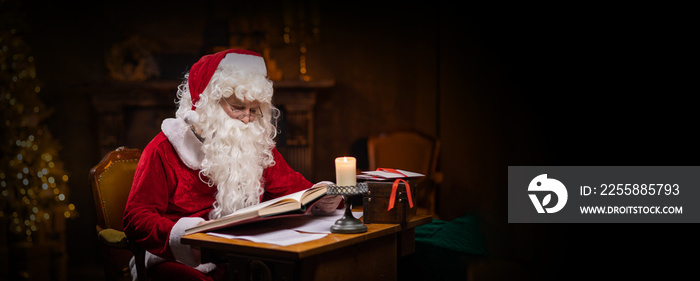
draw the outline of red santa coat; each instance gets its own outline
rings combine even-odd
[[[216,187],[211,187],[206,184],[207,178],[200,179],[199,168],[202,159],[201,144],[190,130],[184,129],[187,125],[180,119],[166,119],[163,123],[161,132],[144,148],[136,170],[132,187],[127,203],[123,222],[126,234],[151,253],[166,259],[174,259],[193,266],[191,252],[189,246],[180,244],[179,240],[186,229],[195,225],[207,218],[215,199]],[[263,176],[264,192],[261,202],[312,187],[312,183],[290,167],[276,149],[272,149],[276,165],[264,169]]]

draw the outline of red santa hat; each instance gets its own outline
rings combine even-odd
[[[191,124],[195,122],[198,117],[194,111],[196,108],[195,104],[199,100],[201,95],[208,85],[215,71],[220,67],[224,67],[267,76],[266,66],[263,57],[259,54],[253,51],[236,49],[227,50],[204,56],[196,63],[192,67],[189,73],[188,79],[188,83],[192,105],[192,111],[188,112],[185,118],[186,122]]]

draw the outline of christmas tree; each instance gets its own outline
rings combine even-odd
[[[24,21],[15,1],[1,1],[0,6],[0,61],[0,129],[0,151],[0,224],[8,234],[6,238],[8,243],[21,242],[35,244],[63,235],[63,226],[57,226],[55,221],[62,221],[76,215],[75,206],[69,202],[68,176],[59,157],[60,144],[54,139],[43,121],[50,116],[51,110],[44,105],[40,98],[42,87],[30,48],[23,39]]]

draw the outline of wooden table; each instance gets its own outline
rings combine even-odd
[[[230,280],[350,280],[357,281],[380,280],[397,280],[397,263],[398,257],[412,253],[414,249],[414,227],[432,222],[432,217],[427,215],[413,217],[407,224],[367,224],[368,232],[356,234],[338,234],[332,233],[321,239],[287,246],[283,246],[217,237],[203,233],[192,234],[182,237],[181,242],[202,248],[202,262],[228,262]]]

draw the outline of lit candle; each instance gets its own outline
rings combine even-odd
[[[336,186],[356,186],[356,159],[353,157],[339,157],[335,159],[336,179]]]

